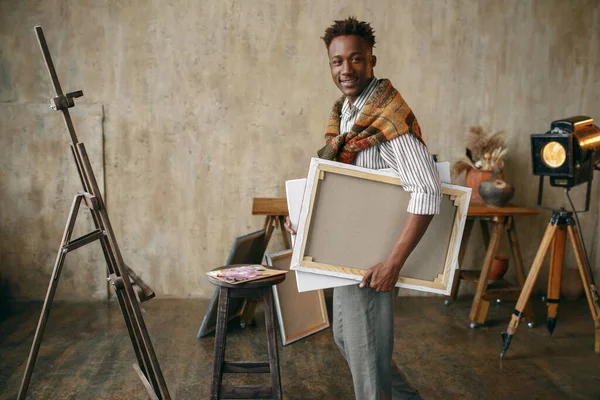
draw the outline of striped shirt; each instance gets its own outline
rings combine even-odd
[[[407,212],[414,214],[428,215],[439,214],[441,198],[440,180],[433,159],[426,148],[412,133],[408,133],[386,142],[368,148],[359,152],[352,163],[361,167],[373,169],[382,169],[391,168],[399,177],[404,190],[410,193],[411,197],[408,206]],[[379,83],[375,77],[351,105],[347,98],[343,103],[340,124],[340,132],[344,133],[350,131],[366,102]]]

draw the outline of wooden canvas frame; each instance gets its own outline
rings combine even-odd
[[[310,165],[290,269],[352,279],[359,282],[369,268],[387,257],[399,235],[410,195],[402,189],[399,177],[390,171],[373,170],[336,162],[313,158]],[[459,186],[442,183],[443,196],[440,214],[435,216],[424,236],[403,267],[396,286],[427,292],[449,295],[458,263],[458,256],[472,189]]]
[[[262,229],[255,232],[235,238],[233,243],[230,252],[224,265],[226,266],[236,264],[262,264],[262,262],[266,248],[266,229]],[[214,293],[197,335],[198,339],[214,331],[216,327],[216,323],[218,300],[219,288],[217,287]],[[245,299],[241,298],[230,298],[228,310],[229,321],[242,315],[244,311]]]
[[[286,277],[285,281],[273,287],[273,292],[276,312],[279,324],[281,341],[284,346],[325,329],[330,326],[323,290],[319,290],[301,293],[297,291],[295,274],[289,273]],[[269,267],[282,270],[289,270],[292,256],[292,250],[288,249],[275,253],[266,255],[266,262]]]

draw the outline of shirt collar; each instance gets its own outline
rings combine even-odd
[[[341,110],[342,114],[347,113],[355,112],[357,111],[361,111],[368,98],[372,92],[379,82],[377,78],[373,77],[373,78],[369,84],[361,93],[357,98],[354,103],[355,104],[350,104],[347,98],[345,99]]]

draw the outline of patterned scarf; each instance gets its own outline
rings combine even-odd
[[[407,133],[413,133],[424,145],[419,124],[410,108],[388,79],[382,79],[363,107],[360,114],[350,132],[340,133],[341,110],[346,97],[342,97],[335,102],[326,127],[325,134],[326,145],[317,152],[320,158],[351,164],[358,153],[365,149],[393,139]]]

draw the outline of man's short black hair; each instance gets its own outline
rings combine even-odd
[[[327,28],[323,37],[322,37],[328,50],[333,39],[339,36],[352,35],[356,35],[363,38],[369,44],[372,49],[375,45],[375,40],[374,31],[370,24],[363,21],[359,21],[354,17],[350,17],[344,20],[334,21],[334,24]]]

